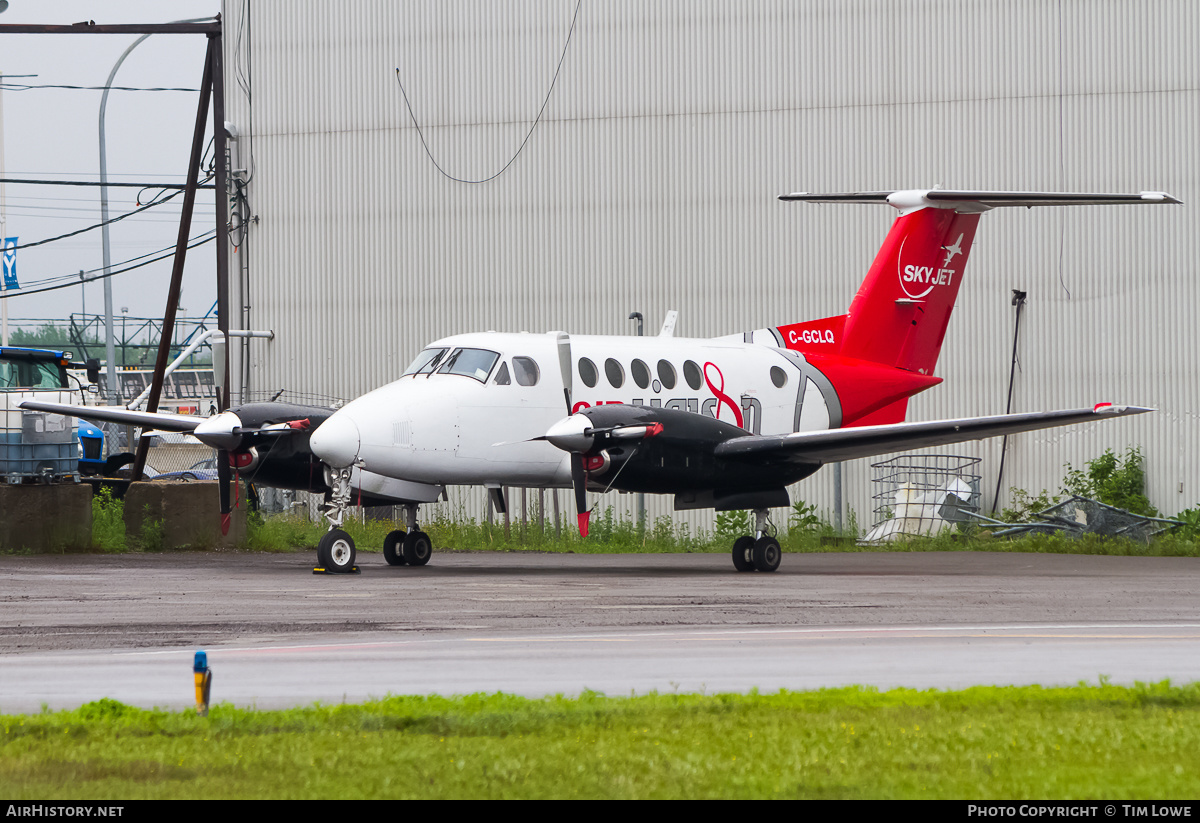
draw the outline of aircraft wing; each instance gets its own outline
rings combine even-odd
[[[191,415],[184,415],[136,411],[117,406],[87,406],[31,401],[19,403],[20,408],[59,414],[81,418],[91,421],[110,422],[174,432],[191,432],[208,418]]]
[[[731,460],[815,463],[835,462],[890,453],[903,450],[945,445],[1048,428],[1149,412],[1150,408],[1101,404],[1094,408],[991,416],[846,428],[770,436],[753,435],[726,440],[715,447],[716,456]]]

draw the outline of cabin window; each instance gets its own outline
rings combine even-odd
[[[517,383],[522,386],[533,386],[537,384],[540,376],[540,372],[536,363],[532,358],[521,356],[517,356],[512,359],[513,369]]]
[[[444,361],[442,366],[438,370],[438,374],[448,374],[471,377],[481,382],[485,381],[499,357],[496,352],[480,349],[460,348],[454,350]]]
[[[645,389],[649,386],[650,380],[650,372],[648,366],[641,359],[634,359],[631,365],[631,374],[634,381],[639,388]]]
[[[496,377],[493,381],[494,385],[511,385],[511,379],[507,364],[501,361],[500,367],[497,371]]]
[[[429,348],[422,351],[404,373],[404,375],[429,374],[436,370],[437,366],[441,363],[442,359],[448,350],[447,348]]]
[[[702,375],[700,367],[693,361],[689,360],[684,363],[683,370],[685,381],[692,390],[700,390],[702,383]]]
[[[674,388],[676,383],[676,372],[674,366],[666,360],[659,360],[657,369],[659,378],[664,388],[670,390]]]
[[[605,361],[605,370],[606,376],[609,382],[613,387],[618,389],[622,387],[625,379],[624,368],[617,360],[610,358]]]
[[[775,387],[780,388],[784,387],[787,381],[787,376],[785,372],[782,368],[776,366],[772,366],[770,372],[771,380]]]
[[[598,380],[598,372],[594,363],[589,358],[581,358],[578,362],[578,368],[579,374],[585,385],[590,388],[594,388],[597,384]]]

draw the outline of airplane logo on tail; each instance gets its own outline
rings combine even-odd
[[[942,266],[948,266],[954,256],[962,253],[961,243],[965,234],[961,233],[953,245],[943,247],[947,254]]]

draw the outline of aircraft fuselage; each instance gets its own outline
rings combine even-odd
[[[322,433],[352,443],[356,429],[358,448],[350,457],[378,474],[423,483],[442,485],[514,485],[570,487],[569,455],[540,439],[553,424],[567,416],[556,334],[517,334],[489,332],[451,336],[428,345],[406,375],[347,404],[322,425]],[[607,405],[628,405],[677,410],[705,416],[758,435],[827,429],[840,423],[840,405],[831,383],[799,353],[744,340],[742,335],[732,338],[701,339],[621,336],[571,336],[571,413]],[[678,468],[677,489],[695,469],[684,464]]]

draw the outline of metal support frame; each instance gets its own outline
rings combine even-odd
[[[228,333],[230,326],[229,314],[227,184],[223,159],[226,148],[224,121],[223,54],[222,23],[219,15],[210,22],[188,23],[98,25],[90,21],[71,25],[23,24],[0,25],[0,34],[204,34],[208,41],[192,148],[171,282],[164,316],[163,329],[147,411],[155,411],[161,394],[169,353],[200,169],[206,120],[211,96],[216,167],[216,239],[218,314],[218,330]],[[148,442],[140,442],[132,474],[134,480],[140,479],[147,454]],[[228,360],[226,358],[224,384],[219,388],[218,404],[220,410],[226,410],[229,400]],[[221,475],[221,482],[228,483],[229,473],[227,465]]]

